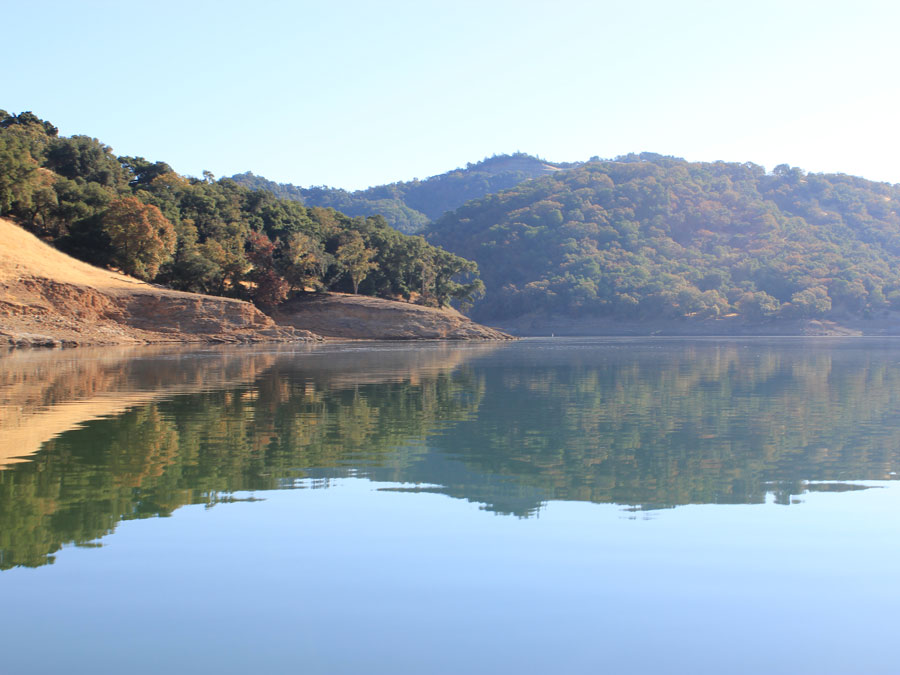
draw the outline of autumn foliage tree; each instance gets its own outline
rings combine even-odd
[[[156,206],[145,204],[133,196],[112,201],[102,217],[102,226],[112,245],[113,251],[112,262],[128,274],[144,280],[150,280],[155,277],[161,264],[170,258],[175,251],[176,235],[174,227],[170,221],[165,218]]]
[[[255,304],[265,307],[271,307],[277,305],[286,298],[289,290],[289,285],[277,272],[275,266],[275,254],[276,246],[265,233],[253,231],[247,238],[247,257],[252,265],[250,279],[254,284],[254,288],[251,294]]]

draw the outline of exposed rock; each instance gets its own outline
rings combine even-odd
[[[174,291],[80,262],[54,249],[9,221],[0,219],[0,343],[15,346],[69,346],[80,345],[205,342],[226,343],[322,340],[316,334],[289,326],[280,326],[250,303],[238,300]]]
[[[327,337],[352,339],[413,340],[437,339],[450,340],[508,340],[513,338],[505,333],[476,323],[453,309],[439,309],[363,296],[331,293],[322,293],[298,297],[282,305],[272,316],[279,325],[301,327]]]

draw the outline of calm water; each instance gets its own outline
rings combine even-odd
[[[898,673],[895,645],[900,601],[900,340],[569,340],[495,344],[361,345],[180,351],[152,349],[9,353],[0,363],[0,673],[512,673]]]

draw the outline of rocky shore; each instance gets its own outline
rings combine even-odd
[[[332,293],[323,293],[298,297],[282,305],[272,316],[279,325],[307,329],[328,338],[396,340],[508,340],[513,338],[504,332],[478,324],[453,309],[440,309],[364,296]]]
[[[242,301],[175,291],[155,286],[121,274],[97,268],[76,260],[49,246],[10,221],[0,219],[0,343],[21,347],[180,343],[233,343],[267,341],[309,341],[322,339],[312,332],[279,325],[252,305]]]
[[[44,347],[135,344],[295,342],[322,341],[326,338],[355,339],[511,339],[506,334],[478,325],[453,310],[440,310],[367,297],[323,294],[291,302],[270,317],[246,301],[169,290],[75,260],[45,243],[8,220],[0,219],[0,344],[16,347]]]

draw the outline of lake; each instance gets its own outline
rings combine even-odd
[[[791,673],[898,672],[894,652],[900,592],[900,343],[886,339],[535,339],[509,343],[366,343],[202,349],[128,348],[8,352],[0,364],[0,673],[461,673]]]

